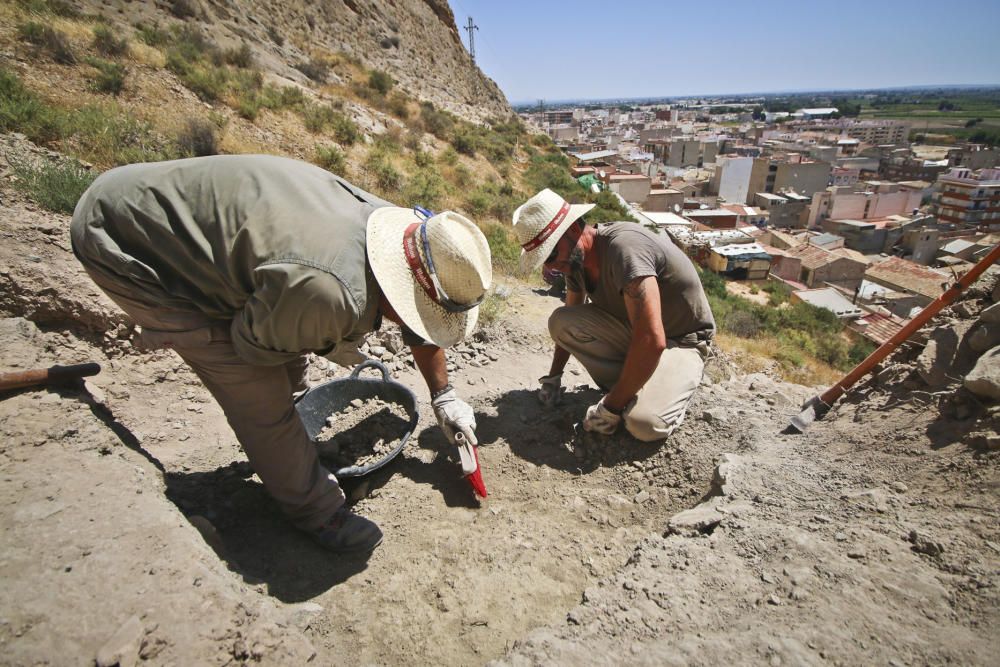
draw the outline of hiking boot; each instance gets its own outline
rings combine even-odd
[[[370,520],[354,513],[342,505],[331,517],[323,527],[313,533],[314,539],[325,548],[336,553],[366,553],[371,551],[381,543],[383,535],[377,524]]]

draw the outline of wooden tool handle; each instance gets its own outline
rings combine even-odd
[[[978,279],[981,274],[994,263],[1000,260],[1000,244],[996,244],[989,253],[947,290],[934,301],[926,306],[923,310],[889,340],[884,343],[838,382],[820,396],[823,403],[831,405],[837,400],[861,378],[867,374],[928,321],[945,307],[954,301],[960,293]]]
[[[96,375],[102,369],[98,363],[85,363],[66,366],[57,365],[46,369],[37,369],[18,372],[0,373],[0,391],[4,391],[44,384],[65,382],[76,379]]]

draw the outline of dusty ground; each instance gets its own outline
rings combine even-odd
[[[25,390],[0,397],[0,664],[88,664],[116,653],[155,664],[327,664],[348,658],[357,664],[598,664],[826,664],[992,664],[1000,644],[997,633],[1000,538],[997,455],[966,433],[997,430],[989,405],[942,413],[937,402],[955,398],[906,391],[899,383],[868,387],[865,402],[847,402],[802,437],[779,433],[809,389],[776,381],[763,374],[743,375],[724,360],[715,361],[682,429],[663,447],[578,436],[573,426],[598,395],[575,365],[565,376],[572,391],[554,413],[540,409],[531,391],[549,363],[543,320],[557,300],[512,283],[505,334],[488,338],[466,356],[453,351],[455,386],[477,409],[487,501],[476,503],[428,408],[426,389],[402,356],[388,358],[397,378],[417,392],[422,422],[400,459],[370,478],[345,485],[358,511],[380,522],[387,536],[368,560],[335,559],[287,526],[250,471],[220,411],[182,362],[170,352],[139,353],[126,320],[91,286],[68,251],[67,219],[38,211],[3,185],[0,224],[0,346],[4,370],[97,360],[105,369],[84,388]],[[344,371],[316,366],[309,373],[314,383]]]

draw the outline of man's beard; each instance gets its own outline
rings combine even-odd
[[[583,285],[587,292],[593,292],[594,286],[590,282],[584,269],[585,254],[581,248],[577,247],[573,249],[569,258],[570,275],[576,276],[580,284]]]

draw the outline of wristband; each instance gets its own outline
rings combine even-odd
[[[449,383],[444,386],[444,387],[437,391],[431,393],[432,401],[437,399],[437,398],[454,389],[452,385]]]

